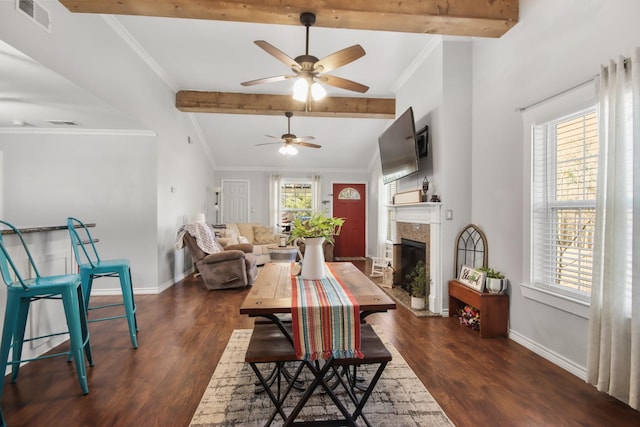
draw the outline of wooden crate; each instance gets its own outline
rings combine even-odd
[[[422,195],[421,190],[411,190],[409,191],[402,192],[394,194],[394,204],[407,204],[418,203],[422,202]]]

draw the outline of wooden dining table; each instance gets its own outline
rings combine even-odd
[[[369,325],[363,325],[362,359],[335,359],[331,357],[322,365],[306,360],[299,360],[295,352],[291,325],[287,315],[292,313],[293,302],[292,293],[292,270],[300,267],[294,263],[267,263],[263,268],[240,308],[240,313],[252,317],[264,317],[279,327],[282,334],[259,333],[260,338],[256,337],[256,332],[274,325],[256,324],[252,338],[255,348],[250,343],[246,358],[274,405],[274,409],[266,425],[270,425],[276,415],[280,413],[286,425],[293,425],[296,418],[317,387],[322,389],[339,410],[343,417],[336,420],[326,420],[323,425],[356,425],[355,421],[359,416],[369,425],[362,410],[391,356]],[[396,308],[395,302],[363,273],[350,262],[333,262],[328,264],[333,274],[351,294],[359,306],[360,322],[370,314],[384,312]],[[257,367],[258,363],[268,361],[279,362],[281,367],[284,361],[298,361],[299,364],[295,374],[288,376],[289,386],[281,396],[279,385],[277,396],[269,388],[269,381],[265,378]],[[331,371],[339,378],[337,367],[345,364],[353,366],[353,375],[349,376],[347,370],[343,371],[351,378],[348,383],[340,381],[356,406],[353,412],[349,412],[341,400],[337,397],[328,381],[332,376],[325,377]],[[314,375],[314,380],[307,387],[290,414],[284,413],[282,404],[295,384],[304,366]],[[380,365],[366,387],[356,386],[356,380],[361,381],[356,370],[360,363],[370,364],[375,363]],[[355,388],[364,392],[362,399],[356,399]],[[298,422],[294,424],[308,425]]]
[[[291,313],[292,307],[292,295],[291,270],[294,263],[266,263],[260,272],[249,293],[240,307],[240,313],[251,317],[262,316],[274,319],[279,314]],[[334,273],[348,289],[355,298],[360,307],[360,316],[361,320],[372,313],[389,311],[396,308],[396,303],[381,289],[356,267],[351,262],[332,262],[327,264],[331,266]]]

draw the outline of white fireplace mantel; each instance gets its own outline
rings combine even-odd
[[[425,203],[418,203],[395,205],[388,206],[392,209],[392,240],[395,245],[400,243],[397,233],[397,222],[405,223],[426,224],[430,224],[430,240],[429,244],[430,264],[430,275],[432,281],[428,298],[429,306],[429,310],[437,314],[443,314],[443,304],[442,261],[442,244],[441,203],[423,202]]]

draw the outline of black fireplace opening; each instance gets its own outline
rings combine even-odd
[[[408,281],[407,276],[412,273],[415,267],[419,261],[426,262],[426,243],[409,239],[401,238],[401,250],[400,263],[401,283],[401,287],[408,292],[411,292],[409,280]]]

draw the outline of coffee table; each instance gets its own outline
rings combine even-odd
[[[298,247],[289,245],[287,246],[281,246],[274,244],[267,247],[269,251],[271,262],[276,262],[280,263],[284,262],[289,263],[295,261],[298,254]]]

